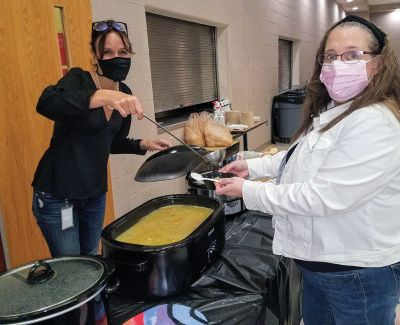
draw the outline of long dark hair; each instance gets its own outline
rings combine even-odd
[[[400,70],[396,55],[391,46],[388,37],[386,36],[383,47],[379,55],[377,71],[364,91],[354,99],[349,108],[325,126],[320,132],[328,130],[354,111],[379,102],[386,104],[389,109],[393,112],[398,119],[400,118]],[[313,121],[313,117],[319,116],[321,112],[331,100],[325,86],[320,80],[321,66],[317,59],[320,54],[324,53],[327,39],[333,29],[349,26],[358,27],[366,31],[370,34],[369,51],[379,53],[379,42],[369,28],[357,22],[345,22],[333,25],[325,34],[316,53],[314,65],[314,69],[311,80],[306,86],[306,97],[304,105],[304,112],[303,123],[298,132],[294,135],[293,140],[308,131]]]

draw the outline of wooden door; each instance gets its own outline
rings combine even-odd
[[[70,67],[79,66],[85,69],[91,69],[90,37],[91,25],[91,0],[3,0],[0,15],[0,116],[0,226],[2,230],[3,244],[8,268],[49,256],[48,249],[31,211],[32,189],[30,185],[38,162],[49,143],[52,131],[52,122],[38,114],[35,109],[38,98],[45,87],[56,82],[62,75],[59,46],[54,11],[54,7],[61,7],[66,41],[66,51]],[[108,204],[106,223],[114,219],[112,205]],[[108,197],[108,203],[113,202]]]

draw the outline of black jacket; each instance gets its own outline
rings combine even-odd
[[[140,141],[127,138],[131,123],[131,116],[124,118],[114,110],[109,121],[106,120],[103,108],[89,109],[90,98],[97,90],[90,73],[79,68],[73,68],[55,85],[46,88],[39,99],[37,106],[37,112],[54,121],[54,127],[50,145],[39,162],[32,184],[35,190],[47,192],[58,198],[81,199],[97,196],[107,191],[107,164],[110,153],[118,154],[125,153],[143,154],[147,152],[140,149]],[[120,82],[120,91],[131,94],[129,87]]]

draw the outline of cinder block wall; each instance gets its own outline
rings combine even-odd
[[[400,11],[394,11],[390,12],[371,13],[369,19],[375,24],[383,29],[388,35],[392,46],[397,56],[397,58],[400,62],[400,32],[399,34],[400,26]]]
[[[154,118],[154,107],[145,12],[151,12],[181,19],[217,26],[218,66],[220,96],[231,99],[233,110],[250,111],[264,119],[270,118],[272,97],[278,92],[278,37],[296,41],[293,76],[295,85],[303,85],[310,77],[312,71],[314,55],[323,34],[330,25],[344,16],[334,0],[170,0],[92,0],[93,20],[112,19],[127,22],[130,36],[133,42],[135,54],[127,83],[141,100],[146,114]],[[132,155],[114,155],[110,159],[115,212],[116,218],[152,198],[166,194],[177,193],[185,193],[187,189],[184,179],[152,183],[138,183],[133,180],[137,170],[146,158]],[[164,134],[158,136],[156,127],[146,120],[138,121],[134,118],[131,136],[143,138],[168,137]],[[249,148],[253,150],[270,142],[270,128],[258,128],[249,134]],[[172,132],[183,139],[183,129],[177,129]]]

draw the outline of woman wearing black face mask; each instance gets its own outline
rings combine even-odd
[[[144,155],[147,150],[161,150],[170,146],[169,140],[135,140],[127,138],[131,123],[131,115],[137,115],[138,119],[143,118],[143,110],[138,98],[133,95],[127,85],[121,82],[127,77],[131,63],[132,48],[128,36],[126,24],[110,20],[92,23],[92,34],[91,43],[96,69],[91,73],[78,68],[73,68],[55,85],[47,87],[43,92],[37,104],[37,112],[54,121],[54,127],[52,139],[37,168],[32,185],[34,189],[32,206],[33,212],[48,244],[52,256],[77,255],[96,255],[103,223],[105,207],[105,194],[107,190],[107,165],[109,154],[135,154]]]

